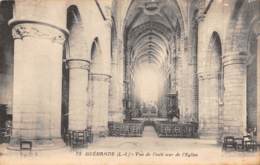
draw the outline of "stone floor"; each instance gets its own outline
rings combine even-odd
[[[251,164],[260,165],[260,152],[252,153],[230,151],[226,152],[221,152],[221,146],[217,145],[214,141],[202,139],[160,138],[158,138],[153,128],[154,127],[145,127],[143,137],[129,138],[119,137],[121,138],[110,137],[99,139],[93,144],[89,145],[88,148],[73,151],[68,148],[64,148],[57,150],[24,152],[10,151],[6,149],[7,144],[0,145],[0,150],[1,154],[0,159],[0,165],[13,164],[17,165],[19,164],[26,165],[30,164],[35,165],[55,164],[56,165],[62,164],[69,165],[79,164],[118,165],[134,164],[135,165],[145,165],[158,164],[162,165],[173,164],[229,164],[244,164],[249,165]]]

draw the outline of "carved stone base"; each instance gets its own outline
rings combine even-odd
[[[108,135],[108,130],[102,130],[104,131],[99,130],[101,131],[95,131],[93,134],[93,143],[95,143],[107,137]]]
[[[32,151],[50,150],[58,149],[62,148],[66,146],[64,142],[61,138],[57,138],[53,139],[43,139],[35,140],[37,139],[31,140],[25,140],[27,141],[31,141],[32,143]],[[11,138],[9,145],[7,148],[7,149],[11,150],[20,151],[20,144],[21,140],[17,138]]]
[[[117,111],[111,111],[109,112],[109,116],[108,120],[110,121],[119,122],[123,122],[124,116],[122,113],[123,112]]]

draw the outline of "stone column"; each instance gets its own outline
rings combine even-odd
[[[118,63],[116,62],[112,62],[111,65],[111,79],[109,101],[109,121],[120,122],[124,121],[123,120],[123,114],[121,109],[120,108],[121,99],[119,97],[119,85],[120,87],[119,80],[119,70]]]
[[[90,62],[88,60],[80,59],[69,59],[68,61],[69,73],[69,130],[82,130],[86,129],[87,125],[87,101],[88,95],[87,97],[88,78],[89,66]]]
[[[124,121],[123,120],[123,115],[122,110],[120,107],[121,102],[122,102],[120,97],[120,91],[119,70],[120,69],[119,64],[119,42],[118,38],[115,38],[113,42],[111,41],[113,45],[112,45],[111,49],[112,47],[111,54],[112,52],[111,59],[111,81],[109,93],[109,121],[120,122]]]
[[[184,109],[185,111],[184,102],[184,94],[183,83],[184,79],[183,75],[183,67],[184,69],[183,63],[184,57],[183,53],[184,49],[183,47],[184,43],[183,44],[184,40],[183,37],[177,39],[176,47],[177,47],[176,65],[176,88],[178,92],[178,104],[180,111],[180,120],[183,121],[185,120],[185,116]]]
[[[92,113],[93,117],[92,122],[92,129],[94,134],[98,134],[103,133],[101,134],[106,135],[108,131],[108,120],[109,98],[109,91],[111,75],[111,65],[111,44],[110,46],[111,40],[111,20],[108,18],[104,23],[104,30],[103,28],[104,33],[101,39],[101,53],[93,60],[91,74],[90,76],[92,81],[92,96],[93,104]]]
[[[205,33],[204,34],[205,29],[204,22],[205,16],[202,11],[203,7],[203,4],[200,8],[198,16],[196,17],[196,21],[198,34],[197,47],[197,62],[196,60],[197,66],[197,74],[198,84],[197,88],[198,92],[197,104],[197,117],[198,122],[200,121],[200,117],[199,116],[201,108],[201,101],[204,93],[202,92],[204,91],[203,86],[204,88],[203,73],[201,76],[200,74],[204,72],[204,65],[205,59],[207,52],[207,47],[206,49],[205,45],[209,44],[205,42],[206,38]]]
[[[194,50],[194,46],[192,46],[192,43],[187,44],[188,53],[188,57],[186,60],[188,61],[187,66],[187,83],[187,96],[189,99],[187,103],[188,105],[188,113],[186,117],[187,122],[198,122],[198,118],[197,113],[198,115],[197,108],[197,101],[198,103],[197,96],[197,67],[196,56]]]
[[[260,31],[259,34],[257,36],[257,143],[260,144]]]
[[[201,87],[200,90],[200,98],[199,105],[200,109],[199,118],[199,133],[201,138],[213,138],[217,139],[218,135],[218,128],[219,110],[219,106],[218,85],[219,87],[218,80],[218,72],[202,72],[204,73],[199,73],[199,82]]]
[[[117,36],[121,37],[119,38],[117,43],[118,51],[118,75],[117,73],[118,79],[117,77],[118,85],[118,93],[117,97],[118,103],[118,112],[122,114],[122,121],[125,117],[123,104],[124,94],[124,49],[123,38],[120,38],[124,36],[123,35],[122,29],[118,29],[117,28],[118,32]]]
[[[90,77],[92,81],[92,98],[93,102],[92,117],[92,129],[94,134],[105,133],[107,133],[108,129],[108,100],[109,92],[108,94],[109,89],[109,85],[111,76],[106,74],[102,74],[92,73],[90,76]]]
[[[11,141],[9,147],[11,149],[18,149],[21,139],[33,141],[33,149],[49,149],[63,146],[64,144],[61,138],[61,107],[62,85],[62,63],[63,45],[66,32],[58,27],[46,23],[31,21],[14,21],[9,24],[12,28],[12,32],[15,43],[14,52],[14,58],[13,107],[13,127]]]
[[[223,129],[223,136],[231,135],[232,136],[240,136],[240,137],[244,135],[246,131],[246,59],[247,55],[241,53],[235,52],[228,53],[228,51],[223,58],[224,72],[224,84],[225,88],[224,97],[224,101],[223,124],[224,122]]]

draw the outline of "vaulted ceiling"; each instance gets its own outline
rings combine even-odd
[[[128,10],[126,20],[126,33],[125,37],[127,45],[127,53],[130,65],[134,68],[138,67],[144,63],[151,64],[151,67],[156,67],[161,68],[165,61],[167,56],[171,51],[172,42],[174,41],[174,36],[179,33],[180,27],[179,22],[181,18],[181,13],[177,3],[173,0],[134,0]]]

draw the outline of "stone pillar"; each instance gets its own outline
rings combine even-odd
[[[109,121],[120,122],[124,121],[123,120],[123,113],[121,109],[120,108],[121,99],[119,97],[119,86],[120,86],[118,78],[119,78],[119,74],[118,69],[119,71],[118,63],[116,62],[112,62],[111,65],[111,79],[109,101]]]
[[[197,38],[198,30],[198,26],[199,22],[197,19],[193,21],[192,26],[194,30],[193,31],[193,39],[189,39],[192,41],[190,51],[191,49],[191,65],[192,69],[191,74],[192,72],[192,82],[191,86],[192,90],[192,110],[193,114],[192,115],[193,119],[192,120],[193,122],[197,122],[199,121],[198,108],[198,72],[198,52],[198,36]]]
[[[124,121],[123,120],[123,115],[122,108],[120,108],[120,106],[122,103],[122,101],[120,97],[120,70],[119,59],[120,61],[119,54],[119,50],[120,42],[117,37],[114,42],[110,41],[114,44],[112,47],[113,48],[111,54],[112,52],[111,58],[112,56],[111,63],[111,79],[109,92],[109,121],[120,122]],[[110,21],[109,23],[109,20],[107,24],[108,30],[112,31],[111,30],[112,22]]]
[[[184,51],[183,44],[184,46],[183,35],[182,37],[177,39],[176,47],[177,47],[176,71],[176,88],[178,92],[178,104],[180,111],[180,120],[183,121],[184,121],[185,117],[185,114],[184,109],[185,111],[184,102],[184,92],[183,85],[184,77],[181,75],[184,75],[183,71],[184,65],[183,66],[184,57],[183,53]]]
[[[90,76],[90,77],[92,81],[92,98],[93,102],[92,117],[92,129],[94,134],[105,133],[107,133],[108,129],[108,100],[109,92],[108,94],[109,89],[109,85],[111,76],[106,74],[102,74],[92,73]]]
[[[62,85],[62,63],[63,45],[66,32],[58,27],[46,23],[31,21],[14,21],[9,24],[12,28],[12,32],[15,43],[14,52],[14,58],[13,107],[13,127],[11,141],[9,147],[11,149],[18,149],[21,139],[33,141],[33,149],[49,149],[63,146],[64,144],[61,138],[61,107]]]
[[[201,86],[200,90],[200,98],[199,105],[200,109],[199,118],[199,134],[201,138],[212,138],[217,139],[218,135],[218,128],[219,110],[219,106],[218,85],[219,87],[218,80],[218,72],[202,72],[204,73],[199,73],[199,85]]]
[[[125,117],[124,112],[123,102],[124,96],[124,52],[123,39],[119,38],[117,43],[118,51],[118,71],[117,78],[118,84],[117,89],[118,87],[118,92],[116,100],[117,100],[118,107],[117,109],[119,113],[117,114],[121,113],[122,119],[126,118]],[[119,31],[118,34],[118,36],[123,36],[123,33]]]
[[[257,58],[257,143],[260,144],[260,32],[257,36],[257,56],[256,54]]]
[[[178,93],[178,98],[179,96],[181,100],[180,105],[180,120],[184,122],[191,122],[191,121],[195,122],[197,121],[196,117],[195,100],[195,85],[196,81],[195,77],[196,75],[194,71],[195,65],[191,60],[189,56],[189,50],[191,49],[191,45],[188,42],[188,38],[182,34],[181,39],[181,56],[182,57],[177,60],[182,63],[180,74],[179,74],[181,81],[180,83],[181,89],[180,93]]]
[[[224,84],[225,88],[224,97],[224,101],[223,124],[224,122],[223,129],[223,136],[231,135],[232,136],[243,136],[246,132],[246,76],[246,59],[247,55],[241,53],[235,52],[227,53],[223,56],[224,73]]]
[[[188,54],[187,62],[188,60],[187,67],[187,84],[187,98],[190,98],[187,100],[188,108],[188,113],[186,117],[186,121],[189,122],[198,122],[198,118],[197,103],[198,102],[197,97],[197,61],[196,63],[197,57],[196,52],[193,51],[194,47],[191,42],[189,44],[187,43]],[[192,41],[188,41],[190,42]]]
[[[91,74],[92,86],[92,96],[93,104],[92,113],[93,117],[92,122],[92,129],[94,134],[98,134],[103,133],[101,134],[106,135],[108,132],[108,123],[109,95],[109,91],[111,75],[111,44],[110,46],[111,40],[111,30],[112,20],[108,19],[111,17],[107,17],[106,21],[104,23],[104,33],[102,37],[101,39],[100,37],[101,42],[100,47],[101,45],[101,53],[97,55],[96,59],[93,59]]]
[[[87,101],[88,95],[87,97],[88,78],[89,66],[90,62],[86,60],[82,59],[69,59],[68,61],[69,73],[69,130],[82,130],[86,129],[87,125]]]
[[[115,38],[115,36],[112,42],[111,40],[112,44],[113,44],[111,48],[112,48],[111,53],[112,53],[111,57],[111,81],[109,93],[109,121],[122,122],[123,120],[123,115],[122,110],[120,107],[121,101],[122,103],[120,96],[120,90],[119,71],[120,67],[119,62],[119,46],[120,46],[118,38]]]

